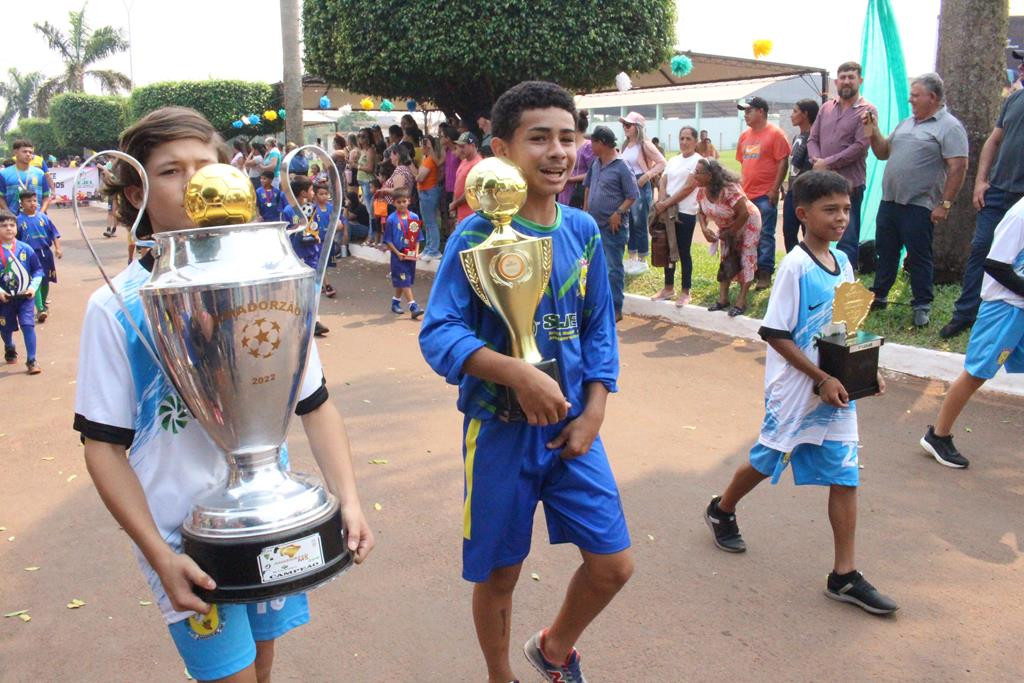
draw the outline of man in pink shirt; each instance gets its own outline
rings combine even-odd
[[[745,121],[749,127],[741,134],[737,146],[736,157],[742,168],[742,187],[746,196],[759,210],[762,222],[758,248],[757,279],[756,289],[765,289],[771,286],[771,279],[775,265],[775,236],[778,212],[778,204],[782,191],[782,185],[787,173],[791,148],[788,139],[781,129],[767,121],[769,105],[763,98],[755,96],[739,103],[736,107],[744,112]]]
[[[465,201],[465,191],[466,179],[471,169],[483,159],[478,152],[478,140],[473,133],[468,131],[461,134],[456,142],[457,152],[461,161],[458,167],[454,189],[454,197],[449,206],[449,213],[455,217],[457,223],[474,212]]]
[[[860,217],[866,177],[866,159],[869,141],[861,123],[861,113],[867,109],[877,118],[877,109],[858,94],[862,81],[860,64],[850,61],[839,65],[835,82],[838,96],[823,104],[811,129],[807,144],[808,154],[814,170],[833,170],[844,176],[850,183],[851,214],[849,224],[837,246],[847,255],[854,272],[858,268]]]

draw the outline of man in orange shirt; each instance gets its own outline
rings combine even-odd
[[[476,136],[468,131],[461,134],[456,143],[457,154],[461,160],[457,172],[452,202],[449,207],[450,214],[454,216],[457,223],[474,212],[465,201],[465,189],[466,179],[470,170],[483,159],[478,152],[478,142]]]
[[[759,210],[761,217],[761,231],[758,248],[757,289],[765,289],[771,286],[771,279],[775,266],[775,236],[779,201],[787,171],[791,147],[783,131],[767,121],[769,105],[763,98],[755,96],[737,104],[738,109],[744,112],[745,121],[749,127],[741,134],[737,146],[736,157],[742,167],[742,188],[747,197]]]

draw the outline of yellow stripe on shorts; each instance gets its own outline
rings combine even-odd
[[[464,462],[466,490],[465,494],[463,518],[463,535],[465,540],[471,540],[471,506],[473,486],[473,471],[477,441],[481,423],[480,419],[472,418],[468,426],[465,439],[465,458]]]

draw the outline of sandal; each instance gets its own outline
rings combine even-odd
[[[654,295],[649,298],[653,301],[662,301],[674,299],[676,295],[674,291],[667,293],[663,290]]]
[[[728,309],[728,313],[729,317],[735,317],[741,315],[746,312],[746,307],[740,307],[735,305]]]
[[[722,303],[724,302],[716,302],[706,309],[711,312],[719,311],[728,309],[730,305],[728,302]]]
[[[675,306],[678,308],[682,308],[689,304],[691,300],[690,295],[681,295],[676,299]]]

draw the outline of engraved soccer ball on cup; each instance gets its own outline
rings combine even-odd
[[[252,221],[256,211],[256,200],[255,189],[250,179],[238,169],[228,164],[210,164],[198,170],[187,183],[184,200],[186,211],[197,227],[244,224]]]

